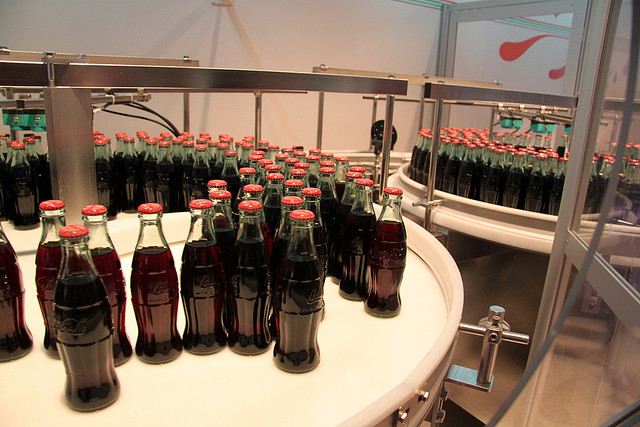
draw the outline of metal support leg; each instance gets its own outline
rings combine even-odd
[[[418,124],[418,131],[419,131],[424,128],[423,127],[424,119],[425,99],[422,97],[420,97],[419,117]],[[425,85],[422,85],[422,89],[421,93],[424,93],[425,89]]]
[[[183,131],[185,132],[189,132],[190,130],[190,96],[189,92],[184,92],[183,95]]]
[[[393,113],[395,96],[389,94],[386,98],[386,106],[385,123],[383,136],[382,155],[382,165],[380,177],[380,184],[379,201],[382,202],[383,190],[386,186],[389,174],[390,154],[392,142],[393,128]]]
[[[50,164],[53,196],[65,202],[66,206],[66,218],[68,224],[81,223],[81,210],[83,206],[97,202],[97,195],[92,138],[93,123],[92,118],[91,89],[85,88],[67,88],[56,87],[44,89],[45,109],[45,114],[47,118],[47,139]]]
[[[431,217],[433,206],[430,202],[432,202],[434,197],[435,187],[436,173],[438,154],[440,143],[440,136],[442,113],[443,103],[443,99],[437,99],[434,105],[433,115],[432,142],[429,162],[429,174],[425,199],[428,205],[425,208],[424,228],[431,232],[432,224]]]
[[[322,149],[322,138],[323,126],[324,104],[324,100],[325,92],[319,92],[318,105],[318,111],[317,130],[317,134],[316,149]]]
[[[262,95],[261,91],[255,91],[255,140],[257,141],[261,140],[262,113]]]
[[[374,94],[373,98],[372,109],[372,116],[371,127],[376,122],[377,116],[377,107],[379,96]],[[371,143],[370,148],[373,149],[373,141],[371,141]]]

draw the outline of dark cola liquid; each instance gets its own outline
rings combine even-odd
[[[58,281],[55,298],[55,319],[60,352],[67,374],[65,397],[68,405],[74,410],[84,412],[98,410],[111,404],[119,397],[119,384],[113,363],[112,324],[110,310],[103,285],[97,276],[84,274],[62,278]]]
[[[232,265],[227,290],[227,306],[229,310],[228,345],[231,350],[239,354],[248,355],[260,354],[268,350],[271,340],[267,319],[271,306],[269,256],[264,241],[245,242],[239,241],[233,249],[232,259],[237,263]]]
[[[529,211],[536,212],[542,212],[543,196],[543,192],[545,184],[545,177],[540,173],[537,172],[530,174],[528,186],[526,192],[524,208]]]
[[[123,159],[125,175],[124,180],[124,189],[123,210],[126,212],[136,212],[136,210],[140,200],[144,196],[140,196],[141,190],[140,180],[138,180],[137,163],[137,157],[126,155]]]
[[[37,207],[37,189],[35,180],[31,173],[28,165],[11,168],[11,180],[10,189],[12,192],[12,199],[13,203],[12,210],[12,221],[15,227],[20,228],[31,228],[36,226],[39,222]]]
[[[329,256],[326,243],[326,238],[323,227],[318,225],[314,225],[312,229],[312,233],[315,247],[318,258],[321,268],[321,278],[323,282],[327,274],[328,256]]]
[[[520,171],[508,171],[503,197],[503,205],[512,208],[518,208],[520,199],[524,187],[525,195],[527,182],[524,174]]]
[[[342,248],[342,258],[343,274],[340,283],[340,288],[339,292],[342,297],[349,300],[363,301],[367,298],[368,292],[367,270],[369,246],[371,241],[376,222],[376,218],[374,214],[355,214],[351,212],[348,218],[344,234],[344,238]]]
[[[148,247],[135,251],[132,263],[131,290],[131,297],[138,326],[138,336],[135,348],[136,353],[144,363],[164,363],[172,361],[180,355],[182,348],[182,342],[176,325],[178,304],[178,281],[173,259],[169,249],[160,247]]]
[[[185,330],[183,336],[183,345],[186,351],[196,354],[211,354],[220,350],[226,345],[227,337],[223,326],[222,317],[225,294],[225,281],[222,254],[220,248],[209,241],[196,242],[185,243],[182,256],[181,279],[181,292],[186,318]]]
[[[126,332],[125,322],[126,302],[125,280],[121,268],[121,264],[116,252],[110,248],[98,248],[91,250],[92,259],[101,280],[105,288],[111,312],[114,330],[113,331],[113,353],[115,365],[119,366],[128,361],[132,354],[132,347]]]
[[[505,181],[504,177],[505,173],[502,167],[494,165],[488,168],[487,175],[483,190],[483,201],[489,203],[501,205],[502,203]]]
[[[239,175],[235,174],[233,175],[221,175],[221,179],[227,182],[227,189],[232,195],[231,206],[234,206],[240,186],[240,180]]]
[[[327,271],[326,275],[334,278],[339,281],[342,277],[342,249],[344,237],[343,233],[350,210],[351,210],[352,204],[344,203],[340,203],[337,214],[334,226],[334,240],[332,245],[327,247],[329,252],[329,256],[327,262]]]
[[[392,317],[399,314],[401,305],[399,290],[406,264],[407,249],[406,240],[406,233],[403,223],[396,221],[383,221],[377,223],[375,232],[370,246],[369,257],[369,277],[370,291],[365,302],[365,311],[375,316],[382,317]]]
[[[95,159],[96,182],[97,188],[98,203],[108,208],[108,214],[109,218],[114,218],[117,214],[115,193],[114,176],[112,169],[112,163],[107,159]]]
[[[318,328],[322,318],[323,304],[323,284],[321,276],[321,265],[316,261],[303,261],[287,260],[284,265],[282,271],[282,277],[276,290],[274,308],[276,315],[276,328],[277,332],[274,350],[274,362],[278,368],[288,372],[297,373],[307,372],[315,368],[320,363],[320,353],[317,338]]]
[[[208,198],[208,189],[207,184],[211,177],[210,168],[203,166],[194,167],[192,173],[192,183],[190,199],[188,200],[199,199],[204,199]]]
[[[559,211],[562,194],[564,186],[565,179],[565,175],[560,175],[555,177],[553,184],[550,190],[549,197],[549,214],[554,215],[558,215]]]
[[[0,244],[0,363],[16,359],[25,355],[30,351],[33,345],[31,334],[26,324],[24,316],[24,290],[22,282],[22,277],[15,252],[9,244]]]
[[[329,197],[327,198],[321,198],[320,203],[320,207],[322,220],[325,236],[326,247],[329,252],[333,250],[340,250],[335,241],[339,232],[335,227],[339,225],[336,221],[339,207],[338,202],[336,199]],[[328,260],[328,268],[327,275],[331,275],[337,277],[340,266],[336,264],[334,256],[334,261]]]
[[[343,196],[346,184],[346,181],[335,181],[335,188],[337,197],[337,201],[338,203],[342,200],[342,196]],[[314,185],[309,184],[314,187],[316,186]]]
[[[273,235],[275,232],[278,228],[280,222],[280,218],[281,208],[279,205],[274,206],[265,205],[263,208],[267,225],[268,225],[269,229],[273,231]]]
[[[37,297],[42,314],[45,326],[44,345],[45,350],[48,356],[57,359],[60,357],[58,352],[56,338],[56,332],[54,326],[54,303],[55,289],[62,256],[62,252],[59,242],[53,243],[46,243],[38,247],[36,258],[36,278]]]

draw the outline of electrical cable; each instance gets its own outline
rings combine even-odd
[[[627,82],[619,142],[615,151],[615,161],[611,173],[611,178],[608,183],[602,205],[601,214],[581,266],[554,324],[550,329],[541,347],[531,360],[516,386],[488,422],[486,426],[496,426],[517,399],[545,358],[574,306],[586,280],[587,274],[595,257],[602,233],[608,219],[606,214],[611,208],[614,202],[618,182],[622,171],[623,159],[630,128],[633,110],[638,71],[638,60],[640,52],[640,0],[634,0],[632,6],[632,30],[630,48],[629,72]]]
[[[102,107],[101,111],[112,114],[117,115],[133,118],[136,118],[149,121],[157,124],[163,127],[173,133],[175,131],[174,130],[170,128],[170,127],[163,123],[154,119],[142,116],[123,113],[110,110],[109,111],[106,107]],[[125,105],[127,104],[123,104],[121,105]]]
[[[133,108],[135,108],[140,109],[155,115],[164,121],[169,126],[173,129],[174,129],[174,133],[177,137],[179,134],[179,132],[175,125],[169,120],[165,117],[154,110],[138,102],[134,101],[131,102],[123,105],[127,105]]]

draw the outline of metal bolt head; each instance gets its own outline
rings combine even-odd
[[[408,419],[408,412],[400,409],[398,409],[397,416],[399,423],[404,424]]]

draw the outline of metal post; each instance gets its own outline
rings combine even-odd
[[[373,98],[372,115],[372,119],[371,123],[372,127],[373,125],[376,121],[377,115],[377,109],[378,99],[379,99],[378,95],[374,95]],[[371,141],[371,147],[373,147],[373,141]]]
[[[424,228],[431,232],[431,215],[433,207],[430,203],[434,198],[436,173],[438,154],[440,143],[440,135],[443,101],[442,99],[437,99],[434,104],[433,115],[432,138],[432,142],[429,163],[429,171],[426,196],[425,197],[427,204],[425,208]]]
[[[490,143],[494,138],[494,121],[496,117],[496,107],[492,107],[491,110],[491,114],[489,126],[489,131]]]
[[[418,130],[419,132],[423,128],[424,116],[425,100],[423,96],[419,96],[420,101],[419,114],[418,126]],[[425,85],[423,83],[422,88],[422,93],[424,94],[425,89]]]
[[[262,91],[254,91],[255,97],[255,140],[257,141],[261,140],[262,113]]]
[[[97,203],[97,195],[92,138],[92,117],[91,88],[71,88],[55,87],[44,89],[45,109],[45,114],[47,118],[47,140],[51,174],[53,197],[64,201],[66,206],[66,219],[69,224],[82,223],[81,214],[82,207],[89,204]]]
[[[382,191],[386,186],[389,174],[390,154],[392,142],[393,128],[393,112],[395,95],[386,95],[386,105],[385,122],[383,135],[382,156],[382,169],[380,177],[380,186],[379,199],[382,203],[383,191]]]
[[[318,105],[318,109],[317,132],[317,137],[316,148],[321,150],[322,146],[322,137],[323,125],[324,103],[324,98],[325,92],[319,92]]]
[[[183,116],[183,131],[185,132],[189,132],[190,130],[190,96],[189,92],[184,92],[183,95],[183,109],[184,107]]]
[[[480,365],[478,370],[477,383],[485,385],[490,384],[493,379],[493,374],[498,348],[502,338],[502,324],[504,319],[505,311],[503,307],[497,306],[491,306],[489,310],[488,321],[482,347]]]

